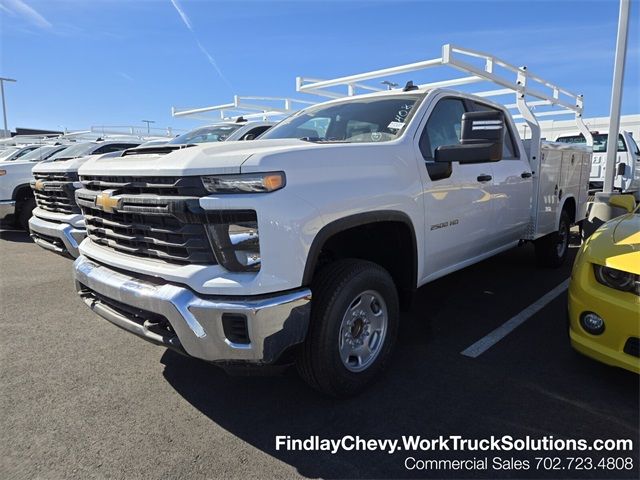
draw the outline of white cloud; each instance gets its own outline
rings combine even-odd
[[[41,14],[21,0],[3,0],[4,5],[2,5],[3,10],[8,10],[26,18],[31,23],[39,27],[48,29],[52,27],[52,24],[44,17]]]
[[[133,77],[124,72],[117,72],[119,76],[125,79],[126,80],[130,81],[134,81]]]

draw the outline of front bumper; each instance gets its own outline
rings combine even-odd
[[[640,336],[640,322],[638,322],[638,311],[640,311],[640,299],[632,293],[618,291],[600,284],[596,281],[593,271],[593,265],[587,261],[576,261],[569,290],[569,315],[570,327],[569,332],[572,346],[581,353],[609,365],[640,373],[640,358],[631,353],[627,346]],[[605,331],[599,335],[593,335],[585,331],[580,324],[580,316],[585,312],[594,312],[605,320]]]
[[[74,263],[75,280],[78,293],[94,312],[118,326],[153,343],[182,351],[189,355],[206,361],[224,363],[243,362],[261,364],[273,364],[287,348],[304,341],[309,323],[311,292],[305,289],[258,297],[220,297],[199,296],[189,289],[172,283],[166,283],[154,278],[137,278],[97,263],[81,255]],[[245,319],[248,341],[244,343],[233,342],[223,322],[225,318]]]
[[[36,216],[32,216],[29,221],[29,227],[31,236],[35,243],[44,248],[63,255],[68,255],[74,258],[79,257],[79,245],[86,236],[86,229],[75,227],[67,223],[51,221]]]
[[[0,201],[0,220],[4,220],[6,217],[15,213],[15,209],[16,201],[12,200],[2,200],[4,201]]]

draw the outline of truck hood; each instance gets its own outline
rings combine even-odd
[[[606,223],[593,233],[585,247],[585,253],[589,258],[591,262],[640,275],[640,213],[631,213],[614,219]]]
[[[37,164],[33,162],[16,160],[14,161],[4,161],[0,162],[0,168],[9,171],[15,169],[24,169],[28,166],[32,167]]]
[[[85,163],[79,171],[80,175],[115,175],[132,176],[136,175],[155,176],[174,176],[228,174],[240,173],[244,163],[251,157],[254,165],[267,156],[301,150],[310,150],[325,146],[311,143],[296,139],[273,139],[275,140],[235,141],[195,145],[165,153],[138,153],[130,150],[126,156],[114,158],[101,158],[93,159]]]
[[[58,173],[77,172],[80,166],[93,159],[100,157],[100,155],[88,155],[90,156],[85,156],[67,160],[55,161],[47,161],[37,164],[32,171],[34,173]]]

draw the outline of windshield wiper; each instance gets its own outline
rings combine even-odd
[[[327,139],[319,137],[303,137],[299,139],[305,141],[306,141],[314,143],[350,143],[345,140],[337,139]]]

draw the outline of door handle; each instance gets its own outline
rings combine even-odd
[[[521,178],[528,178],[532,177],[532,172],[524,172],[521,174]]]
[[[492,180],[492,176],[490,175],[483,174],[478,176],[477,179],[478,182],[487,182]]]

